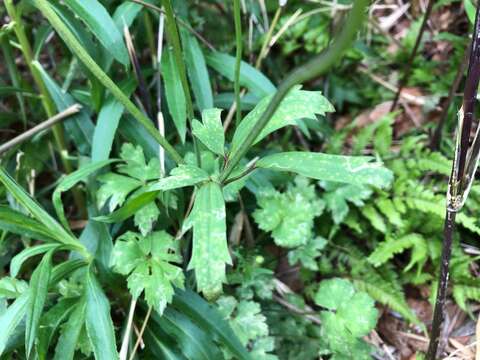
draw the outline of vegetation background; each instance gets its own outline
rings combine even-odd
[[[0,7],[0,204],[0,359],[338,359],[422,359],[426,352],[438,277],[447,186],[455,146],[454,132],[460,107],[476,6],[472,0],[341,0],[127,1],[105,0],[2,0]],[[479,240],[480,185],[474,184],[464,209],[458,215],[450,272],[450,283],[438,356],[443,359],[479,359],[476,331],[480,297]]]

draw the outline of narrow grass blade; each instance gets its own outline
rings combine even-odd
[[[2,327],[0,334],[0,354],[1,356],[6,347],[8,341],[10,337],[14,332],[16,328],[24,318],[27,312],[29,296],[28,291],[18,298],[9,306],[7,310],[0,315],[0,323]]]
[[[61,245],[49,243],[51,244],[44,244],[31,247],[25,249],[18,254],[13,257],[10,263],[10,276],[15,277],[17,276],[24,262],[30,258],[37,255],[45,253],[45,252],[58,250]]]

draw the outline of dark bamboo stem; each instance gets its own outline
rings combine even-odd
[[[453,234],[455,226],[455,221],[456,213],[451,211],[447,210],[444,228],[444,238],[441,259],[441,266],[434,312],[432,324],[432,330],[430,336],[430,341],[428,350],[426,360],[435,360],[439,342],[441,326],[444,316],[443,312],[446,299],[446,294],[448,285],[449,269],[449,264],[451,255]]]
[[[390,112],[394,111],[398,103],[400,96],[401,92],[407,83],[409,79],[411,72],[414,60],[416,56],[424,33],[426,28],[427,23],[432,11],[435,0],[430,0],[427,7],[421,26],[418,33],[414,47],[407,62],[406,68],[402,78],[401,79],[391,107]]]
[[[480,20],[479,22],[480,7],[477,5],[476,17],[470,50],[468,69],[463,98],[463,115],[458,116],[460,119],[458,131],[460,132],[460,137],[457,141],[457,147],[451,175],[449,182],[449,189],[447,197],[447,211],[445,220],[444,237],[440,269],[440,274],[436,299],[429,346],[426,358],[426,360],[436,360],[437,352],[439,342],[441,325],[443,320],[443,315],[448,283],[450,258],[452,249],[452,243],[456,212],[460,211],[469,187],[469,178],[466,174],[465,169],[469,168],[472,164],[466,161],[476,161],[473,158],[467,159],[467,155],[470,145],[470,134],[472,127],[478,86],[480,79]]]

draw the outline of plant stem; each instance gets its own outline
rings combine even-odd
[[[42,105],[48,118],[53,117],[56,113],[54,104],[46,87],[38,71],[33,65],[34,58],[32,48],[26,34],[22,18],[18,13],[13,3],[13,0],[5,0],[5,6],[8,14],[14,23],[14,31],[20,45],[22,53],[38,90],[40,92]],[[67,174],[71,173],[73,170],[72,166],[68,158],[68,152],[64,137],[63,128],[61,124],[55,124],[52,129],[54,137],[57,147],[60,152],[60,156],[64,169]],[[74,200],[79,211],[82,216],[86,214],[86,209],[84,199],[82,195],[77,189],[73,189]]]
[[[253,143],[258,135],[264,128],[277,109],[283,99],[288,93],[291,88],[296,85],[317,77],[325,72],[337,62],[353,41],[365,17],[365,11],[369,4],[369,0],[356,0],[352,9],[341,32],[330,47],[302,66],[291,72],[279,86],[277,91],[272,98],[265,111],[255,125],[245,140],[234,153],[229,155],[229,160],[220,177],[222,183],[225,181]]]
[[[459,119],[457,145],[449,183],[449,189],[447,195],[447,211],[445,220],[444,237],[440,269],[440,275],[432,325],[430,340],[426,360],[432,360],[436,359],[445,301],[448,283],[450,258],[452,249],[452,242],[456,212],[460,211],[470,188],[475,169],[471,168],[473,162],[476,169],[475,151],[472,151],[468,157],[470,142],[470,137],[480,76],[480,5],[477,5],[476,16],[469,57],[469,63],[463,98],[463,104]],[[473,147],[475,147],[477,138],[475,138]]]
[[[240,0],[234,0],[234,18],[235,28],[236,50],[235,72],[234,77],[234,86],[236,109],[236,121],[237,127],[241,120],[241,107],[240,84],[240,72],[242,53],[242,38],[241,17]]]
[[[435,360],[439,342],[441,325],[443,321],[443,314],[449,275],[449,264],[451,255],[453,234],[455,226],[455,221],[456,213],[451,211],[447,210],[445,219],[443,247],[442,250],[440,275],[438,284],[436,301],[432,324],[432,330],[430,336],[430,341],[426,358],[426,360]]]
[[[409,79],[411,73],[413,62],[417,54],[426,26],[434,5],[435,0],[429,0],[429,2],[418,34],[415,42],[414,47],[410,55],[406,65],[406,69],[401,79],[391,107],[390,112],[394,111],[398,103],[399,97],[400,99],[400,94],[404,87],[407,83]]]
[[[77,104],[74,104],[63,111],[48,119],[16,137],[13,139],[1,145],[0,146],[0,155],[17,145],[18,145],[32,137],[39,132],[49,128],[53,126],[59,122],[76,113],[81,109],[81,106]]]
[[[150,119],[133,103],[91,57],[54,11],[47,0],[34,0],[34,3],[46,18],[75,55],[79,58],[90,71],[111,93],[139,123],[141,123],[145,128],[165,150],[175,162],[179,164],[184,162],[183,158],[175,149],[164,137],[160,135]]]

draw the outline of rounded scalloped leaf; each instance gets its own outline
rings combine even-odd
[[[333,278],[335,279],[325,280],[321,282],[316,294],[315,295],[314,300],[316,304],[325,308],[335,310],[339,308],[342,304],[346,303],[351,299],[355,292],[353,285],[347,280],[338,278]]]

